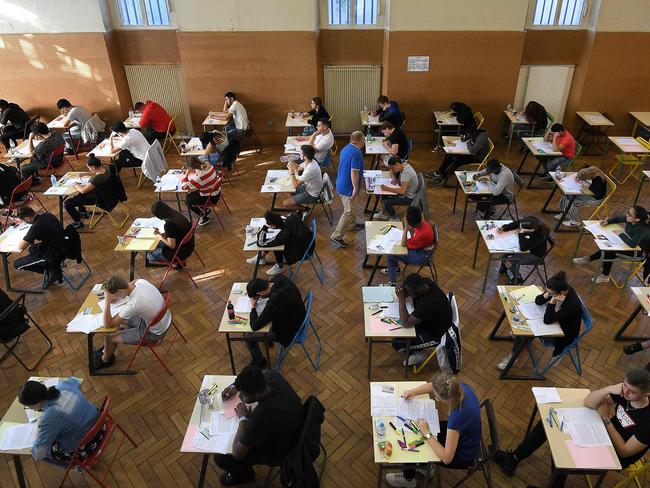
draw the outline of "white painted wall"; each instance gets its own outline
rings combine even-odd
[[[596,31],[619,32],[650,32],[650,0],[600,0],[600,9],[596,26]]]
[[[87,32],[105,32],[105,27],[102,12],[105,8],[105,0],[0,0],[0,34]]]
[[[526,24],[526,17],[528,6],[528,0],[390,0],[389,29],[393,31],[523,31]]]

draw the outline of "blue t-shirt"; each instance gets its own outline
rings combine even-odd
[[[459,440],[455,455],[455,459],[470,460],[474,459],[479,452],[481,439],[481,424],[480,403],[471,387],[464,383],[461,384],[464,394],[460,409],[451,411],[448,417],[448,421],[447,428],[459,432]]]
[[[363,175],[364,159],[361,150],[357,147],[350,143],[343,148],[340,153],[338,172],[336,182],[336,190],[339,195],[344,196],[352,196],[353,191],[353,187],[351,179],[351,170],[359,170],[359,180],[358,187],[360,191]]]

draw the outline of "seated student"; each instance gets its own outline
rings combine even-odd
[[[85,205],[92,205],[96,204],[96,198],[94,190],[108,182],[110,178],[110,173],[108,169],[102,166],[101,162],[93,153],[89,153],[86,164],[91,176],[89,182],[85,185],[75,184],[74,187],[78,193],[64,200],[64,206],[67,212],[73,220],[72,226],[77,229],[83,228],[84,224],[81,221],[82,215],[87,215]]]
[[[249,121],[246,109],[236,98],[236,95],[232,92],[226,92],[224,96],[225,100],[223,110],[226,114],[228,122],[226,126],[226,131],[229,137],[232,135],[240,137],[244,136],[248,134]]]
[[[507,256],[503,259],[499,273],[508,275],[510,279],[510,284],[517,285],[521,284],[523,280],[519,272],[520,265],[534,265],[540,263],[547,251],[547,241],[551,231],[549,227],[542,221],[536,217],[532,216],[528,216],[521,219],[502,226],[497,229],[497,234],[499,234],[517,229],[520,249],[525,253],[515,254]]]
[[[639,246],[644,253],[650,251],[650,228],[648,225],[648,214],[645,208],[637,205],[628,209],[624,215],[618,215],[606,218],[601,224],[605,225],[617,223],[625,223],[624,231],[618,235],[624,243],[631,247]],[[618,255],[641,256],[641,251],[602,251],[598,250],[592,255],[574,258],[573,263],[578,265],[587,264],[593,261],[603,259],[607,260],[602,263],[602,273],[592,279],[592,282],[601,283],[609,281],[613,261]],[[645,280],[648,275],[648,267],[646,266],[643,274]]]
[[[376,220],[393,220],[397,219],[394,206],[400,205],[409,206],[417,194],[419,187],[417,174],[411,165],[402,161],[399,157],[391,156],[388,161],[388,165],[391,175],[392,184],[399,185],[398,187],[381,185],[382,190],[395,193],[395,195],[383,195],[381,199],[383,210],[375,213],[373,218]]]
[[[28,139],[29,151],[33,153],[29,163],[21,165],[20,170],[23,180],[33,176],[33,185],[39,184],[41,180],[38,176],[38,171],[48,167],[49,160],[54,150],[64,145],[64,139],[61,133],[49,130],[46,124],[41,122],[36,122],[32,127],[32,131],[29,135]],[[64,154],[62,153],[53,158],[52,164],[54,168],[60,167],[63,163]]]
[[[513,201],[514,197],[514,177],[511,170],[496,159],[491,159],[487,164],[485,169],[473,175],[474,180],[485,179],[492,194],[488,196],[480,195],[470,195],[470,199],[477,202],[477,209],[482,212],[482,219],[489,219],[493,214],[493,205],[497,204],[506,204]]]
[[[523,135],[524,134],[530,137],[540,137],[545,134],[548,121],[546,109],[539,103],[535,101],[531,101],[525,106],[524,114],[529,125],[522,130],[522,128],[517,128],[518,132]]]
[[[403,160],[407,159],[409,150],[407,137],[401,129],[389,122],[385,122],[379,127],[384,137],[382,144],[389,152],[388,157],[392,156],[396,156]]]
[[[149,264],[166,266],[173,258],[179,245],[191,229],[192,225],[186,217],[160,200],[157,200],[152,204],[151,211],[154,216],[165,221],[164,227],[164,231],[161,235],[158,229],[154,229],[154,233],[158,236],[160,240],[156,248],[152,251],[147,253],[146,257]],[[193,235],[190,240],[181,247],[178,256],[179,260],[185,260],[193,253],[195,245],[195,240]]]
[[[277,466],[283,458],[294,446],[302,429],[303,410],[300,399],[292,387],[277,371],[269,370],[263,372],[255,366],[247,366],[240,373],[233,384],[221,393],[224,400],[238,394],[241,401],[235,408],[235,412],[241,419],[234,441],[232,454],[214,454],[214,460],[216,465],[225,471],[220,477],[221,486],[231,486],[251,482],[255,476],[252,466],[257,465]],[[258,403],[254,410],[247,405]]]
[[[425,262],[427,251],[435,242],[433,230],[430,224],[423,218],[421,210],[417,207],[409,206],[402,220],[403,224],[403,232],[401,245],[409,250],[407,255],[388,255],[388,267],[381,272],[389,275],[391,284],[397,284],[397,273],[399,270],[399,263],[414,264],[419,265]]]
[[[18,170],[13,166],[4,163],[0,163],[0,206],[5,206],[9,204],[13,191],[21,182]],[[13,196],[16,199],[22,199],[26,192],[22,192]]]
[[[552,142],[552,146],[554,151],[563,153],[562,155],[551,159],[546,158],[544,165],[546,173],[554,172],[558,167],[563,168],[567,166],[574,157],[576,150],[575,141],[572,135],[566,130],[562,124],[558,123],[554,123],[544,137],[545,142]],[[548,175],[547,179],[552,182],[552,178]]]
[[[202,160],[208,162],[214,167],[221,166],[224,157],[224,153],[229,144],[228,138],[222,132],[203,132],[199,137],[204,151],[204,155],[198,157]]]
[[[391,101],[386,95],[381,95],[377,100],[378,106],[374,114],[379,116],[379,122],[389,122],[396,128],[401,128],[404,122],[404,120],[397,101]]]
[[[546,325],[558,322],[564,334],[562,337],[556,337],[544,338],[544,340],[554,346],[552,354],[554,358],[560,354],[565,347],[572,343],[579,334],[582,320],[582,305],[579,297],[573,288],[568,284],[565,271],[561,271],[548,278],[545,292],[534,298],[537,305],[546,305],[543,321]],[[500,370],[504,370],[514,353],[510,352],[496,367]],[[517,346],[517,339],[514,340],[513,351]]]
[[[157,139],[162,145],[169,127],[170,136],[176,133],[176,127],[174,123],[170,124],[171,118],[167,111],[160,105],[150,100],[145,103],[137,102],[134,107],[134,112],[142,114],[140,120],[139,124],[147,141],[151,144]]]
[[[143,279],[139,279],[129,282],[118,276],[112,276],[101,285],[104,292],[105,307],[103,315],[103,326],[109,328],[119,328],[117,332],[105,335],[104,344],[101,348],[93,352],[94,369],[110,367],[115,363],[115,352],[119,344],[137,345],[145,333],[147,328],[162,309],[164,302],[164,297],[155,285]],[[168,309],[162,319],[150,328],[146,339],[153,341],[160,340],[167,332],[172,322],[171,313]],[[126,305],[122,306],[114,317],[111,312],[111,304],[122,300],[127,299]]]
[[[87,122],[93,116],[83,107],[78,105],[74,106],[66,99],[59,99],[57,102],[57,107],[60,111],[66,117],[63,123],[64,127],[69,130],[63,133],[67,150],[68,154],[73,154],[73,139],[78,139],[82,138],[82,132],[84,129]]]
[[[208,201],[212,204],[216,204],[220,198],[220,191],[222,182],[221,177],[214,166],[206,164],[197,157],[192,157],[187,161],[185,171],[181,180],[182,189],[188,191],[186,198],[186,205],[190,210],[198,215],[201,215],[200,205],[204,205]],[[205,213],[201,217],[198,223],[199,227],[205,225],[211,221],[209,216],[211,209],[207,208]]]
[[[71,460],[81,439],[89,432],[99,417],[99,410],[85,398],[80,389],[80,383],[77,378],[71,377],[62,380],[55,386],[47,387],[39,381],[29,380],[19,389],[18,400],[23,406],[42,413],[38,421],[36,438],[31,449],[32,457],[38,461],[44,461],[61,466],[67,466]],[[94,438],[79,449],[78,458],[83,459],[96,451],[105,433],[105,428],[100,430]]]
[[[623,347],[624,354],[631,355],[641,351],[646,350],[650,348],[650,339],[640,342],[636,342],[627,345]]]
[[[265,339],[269,342],[278,342],[285,347],[289,345],[305,319],[306,312],[300,291],[293,282],[284,276],[278,275],[268,281],[256,278],[247,283],[247,294],[251,301],[250,326],[253,331],[257,331],[272,323],[270,331]],[[252,364],[263,369],[267,367],[266,361],[262,355],[257,341],[253,337],[246,342],[252,359]],[[269,299],[259,315],[256,308],[259,299]]]
[[[318,203],[323,184],[321,168],[318,163],[314,158],[315,154],[315,148],[310,145],[303,145],[301,148],[302,163],[298,165],[293,161],[289,161],[287,165],[292,184],[295,188],[295,193],[281,202],[284,207],[291,210],[300,210],[311,204]]]
[[[408,366],[418,364],[427,358],[430,352],[425,349],[438,344],[443,336],[452,324],[452,312],[451,305],[446,295],[434,281],[428,278],[424,278],[416,273],[411,273],[406,277],[402,286],[397,286],[395,291],[399,300],[400,320],[402,327],[407,328],[415,327],[416,338],[411,340],[409,349],[416,352],[409,356]],[[403,353],[406,347],[406,339],[393,339],[392,344],[393,349]],[[412,297],[414,310],[411,314],[407,311],[406,296]]]
[[[301,212],[294,212],[285,218],[268,210],[265,214],[266,225],[264,229],[280,229],[280,232],[273,238],[257,243],[262,247],[276,247],[284,245],[284,251],[273,251],[277,263],[267,271],[268,275],[273,276],[284,272],[284,264],[293,264],[301,260],[311,242],[312,232],[303,221]],[[259,263],[261,266],[266,264],[265,256],[267,252],[262,252]],[[245,261],[250,264],[255,264],[258,258],[256,256]]]
[[[28,114],[17,104],[8,102],[4,99],[0,99],[0,141],[5,146],[5,150],[8,152],[11,146],[10,140],[16,145],[18,139],[23,139],[26,127],[30,119]]]
[[[576,179],[581,185],[583,190],[590,190],[594,195],[580,195],[576,196],[572,204],[570,198],[565,195],[563,195],[558,203],[558,208],[564,211],[569,207],[566,217],[567,220],[563,221],[562,224],[569,227],[578,227],[581,223],[578,212],[578,208],[584,206],[596,206],[601,203],[607,192],[607,185],[604,174],[598,167],[590,166],[579,170],[576,175]],[[554,217],[558,220],[561,218],[562,214],[558,214]]]
[[[150,145],[147,139],[142,132],[136,129],[127,129],[123,122],[115,122],[111,127],[111,134],[109,138],[111,152],[114,152],[117,148],[121,149],[116,165],[118,172],[123,168],[128,167],[140,167],[145,158]]]
[[[479,164],[483,162],[489,150],[488,137],[488,131],[481,129],[472,129],[474,130],[464,135],[461,139],[466,141],[467,147],[471,155],[459,154],[446,154],[438,170],[433,172],[426,172],[424,175],[433,179],[427,186],[436,186],[442,183],[458,168],[464,165],[473,164]]]
[[[458,132],[462,135],[473,134],[476,130],[476,123],[472,109],[464,103],[456,101],[450,104],[450,110],[461,125]]]
[[[303,136],[297,137],[297,140],[306,141],[308,145],[313,146],[316,152],[314,158],[320,165],[325,166],[329,164],[331,158],[329,153],[335,142],[334,135],[331,129],[331,125],[328,119],[325,118],[318,121],[316,131],[309,137]]]
[[[403,392],[403,398],[407,401],[421,394],[428,394],[433,399],[448,408],[449,414],[446,421],[440,421],[440,431],[437,435],[433,435],[427,421],[423,419],[417,419],[417,426],[428,445],[440,459],[443,467],[456,468],[460,469],[471,466],[480,453],[482,429],[480,403],[473,389],[465,383],[461,383],[456,376],[449,377],[441,373],[433,375],[432,382]],[[413,488],[417,487],[414,468],[407,468],[401,473],[386,474],[386,481],[390,486],[404,488]]]
[[[57,217],[48,212],[37,214],[32,208],[25,206],[19,209],[17,216],[13,223],[23,223],[31,224],[30,229],[17,246],[20,253],[29,247],[29,255],[18,258],[14,262],[15,269],[30,271],[40,274],[47,273],[44,288],[56,282],[62,283],[61,264],[64,257],[61,253],[61,243],[64,238],[63,226]]]
[[[324,119],[329,122],[330,116],[326,109],[322,106],[322,99],[319,97],[313,97],[310,103],[311,109],[308,113],[310,117],[308,121],[310,125],[303,130],[303,135],[310,135],[318,129],[317,124],[320,121]]]
[[[623,469],[640,460],[648,450],[650,443],[650,364],[644,369],[639,368],[628,371],[622,383],[608,386],[590,393],[584,398],[584,406],[593,410],[597,410],[601,417],[611,440],[619,461]],[[535,426],[514,451],[497,451],[494,459],[506,476],[513,476],[519,463],[529,457],[547,441],[542,418]],[[567,477],[567,473],[558,473],[551,488],[564,488]]]

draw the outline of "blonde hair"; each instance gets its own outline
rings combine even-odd
[[[456,376],[452,376],[450,377],[442,373],[439,373],[433,376],[432,383],[433,389],[436,396],[439,400],[447,402],[450,404],[450,410],[452,411],[460,409],[464,394],[460,383]]]
[[[576,176],[578,180],[584,181],[592,179],[598,176],[603,177],[603,173],[598,167],[594,166],[590,166],[581,169],[578,171]]]

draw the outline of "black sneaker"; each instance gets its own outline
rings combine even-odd
[[[348,247],[348,243],[345,240],[337,238],[330,236],[330,240],[335,243],[335,244],[341,248],[346,248]]]
[[[206,214],[201,217],[198,223],[199,226],[203,226],[208,224],[211,220],[209,216]]]
[[[627,345],[623,347],[623,350],[626,355],[631,355],[636,353],[642,351],[643,348],[641,343],[639,342],[635,342],[635,343]]]
[[[503,275],[507,274],[508,270],[508,268],[502,263],[499,269],[498,273]]]
[[[357,231],[359,231],[365,229],[365,224],[363,223],[357,223],[353,226],[352,230]]]
[[[493,458],[495,462],[499,465],[501,469],[506,475],[510,477],[514,475],[518,462],[510,450],[507,451],[497,450]]]
[[[432,171],[430,172],[424,172],[424,176],[428,178],[440,178],[442,175],[436,171]]]
[[[98,359],[97,357],[93,357],[93,368],[96,370],[112,367],[114,365],[115,361],[115,354],[112,354],[108,361],[106,362],[103,361],[101,355],[100,355]]]
[[[90,218],[91,215],[90,212],[86,211],[81,211],[80,213],[79,211],[80,217],[85,219]]]
[[[248,473],[240,475],[236,475],[232,473],[227,472],[223,473],[220,477],[220,482],[222,486],[233,486],[246,483],[249,483],[255,479],[255,475],[253,470],[251,469]]]
[[[35,186],[40,184],[41,182],[41,178],[39,177],[33,177],[32,182],[32,186]]]
[[[81,222],[75,222],[71,224],[71,227],[75,229],[82,229],[84,228],[84,224]]]

